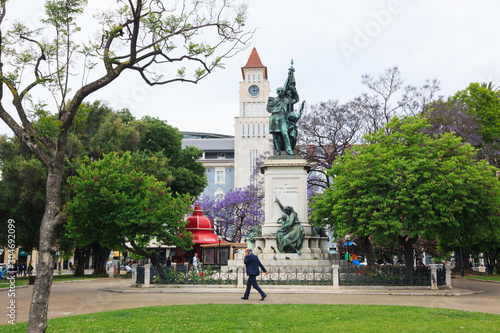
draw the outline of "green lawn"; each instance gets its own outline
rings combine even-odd
[[[206,304],[208,305],[158,306],[68,317],[49,320],[48,332],[216,332],[359,332],[500,332],[500,315],[487,314],[444,309],[412,307],[352,305],[292,305],[248,304],[228,305]],[[25,332],[27,324],[21,323],[14,326],[0,326],[0,332]]]
[[[101,275],[86,275],[83,277],[75,277],[72,275],[66,274],[68,275],[57,275],[57,274],[53,276],[53,282],[63,282],[81,280],[100,278],[107,278],[108,276],[107,274]],[[20,286],[28,284],[28,278],[29,277],[26,276],[22,277],[17,277],[15,283],[16,281],[16,286]],[[2,281],[0,284],[0,288],[4,288],[9,287],[10,283],[6,283],[6,279],[2,279]]]
[[[496,281],[500,282],[500,275],[497,275],[486,274],[482,275],[469,275],[464,277],[471,279],[475,279],[491,281]]]

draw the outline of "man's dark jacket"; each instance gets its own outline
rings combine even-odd
[[[250,255],[244,257],[244,263],[246,266],[247,275],[250,276],[256,276],[260,275],[259,267],[261,268],[263,272],[267,272],[263,265],[261,263],[258,257],[252,253],[248,254]]]

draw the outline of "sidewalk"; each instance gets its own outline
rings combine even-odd
[[[343,295],[390,295],[413,296],[461,296],[470,295],[482,292],[460,288],[431,290],[427,287],[418,288],[400,287],[377,287],[373,286],[351,287],[340,287],[340,289],[335,289],[329,286],[312,286],[268,285],[259,285],[266,290],[266,294],[320,294]],[[235,293],[239,294],[244,292],[245,287],[210,285],[154,285],[150,288],[145,288],[128,285],[124,285],[117,288],[103,288],[102,291],[121,293],[137,293],[141,294],[162,293],[205,293],[209,294],[220,293]]]

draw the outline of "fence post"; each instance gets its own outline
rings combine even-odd
[[[136,286],[135,285],[137,282],[137,270],[138,264],[132,264],[132,286]]]
[[[151,273],[150,271],[152,264],[145,264],[144,267],[144,286],[145,288],[149,288],[150,286],[150,277]]]
[[[445,266],[446,272],[446,284],[447,288],[452,289],[451,277],[452,269],[451,271],[451,266],[450,264],[446,264]]]
[[[236,271],[237,273],[237,287],[243,287],[243,283],[244,273],[243,265],[238,263]]]
[[[438,290],[437,277],[437,267],[435,266],[431,266],[431,286],[431,290]]]
[[[332,264],[333,274],[333,280],[332,285],[333,283],[333,289],[340,289],[339,280],[339,266],[338,264],[334,264],[333,266]]]

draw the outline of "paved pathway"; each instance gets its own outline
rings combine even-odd
[[[257,293],[253,289],[249,301],[240,300],[244,290],[235,288],[169,288],[155,289],[129,288],[131,279],[100,279],[66,283],[53,283],[49,307],[49,318],[130,308],[158,305],[180,305],[213,303],[222,304],[240,304],[247,303],[262,304]],[[306,288],[275,288],[268,286],[262,286],[268,295],[264,304],[355,304],[417,306],[453,309],[500,314],[500,283],[493,283],[456,278],[452,280],[454,289],[437,291],[423,290],[344,290],[336,291],[328,287]],[[16,289],[16,322],[27,321],[32,290],[31,286]],[[0,292],[0,325],[7,324],[7,314],[6,307],[9,299],[5,290]]]

